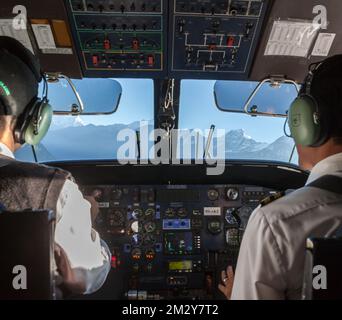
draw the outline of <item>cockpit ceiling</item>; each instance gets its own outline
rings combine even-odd
[[[252,32],[251,37],[239,38],[241,31],[237,17],[207,12],[203,15],[176,11],[177,6],[184,8],[182,3],[204,3],[206,7],[214,4],[216,8],[222,8],[227,1],[180,1],[176,0],[164,1],[146,1],[146,5],[155,2],[160,4],[160,18],[155,11],[153,21],[154,27],[160,34],[153,39],[147,39],[147,46],[151,46],[152,54],[147,53],[139,56],[138,52],[143,51],[140,39],[131,41],[134,48],[124,55],[110,51],[108,42],[99,52],[94,54],[94,48],[87,39],[84,43],[91,47],[90,56],[87,57],[88,49],[82,48],[82,36],[78,32],[75,16],[90,15],[95,23],[99,23],[95,16],[107,13],[97,9],[103,4],[117,3],[121,1],[79,1],[83,6],[92,3],[92,12],[72,11],[72,7],[77,8],[76,1],[50,0],[51,1],[23,0],[19,4],[26,7],[29,27],[28,31],[34,50],[39,56],[44,72],[60,72],[73,78],[92,77],[115,77],[204,79],[253,80],[258,81],[270,76],[284,76],[299,82],[303,81],[310,63],[324,60],[326,56],[313,56],[312,52],[320,34],[335,34],[328,56],[342,53],[341,24],[342,1],[338,0],[315,0],[260,0],[264,5],[254,27],[244,33]],[[327,20],[326,29],[317,30],[306,56],[298,57],[283,55],[264,55],[276,21],[293,22],[293,21],[311,23],[317,16],[324,17],[324,8],[326,8]],[[31,26],[32,22],[60,25],[60,32],[64,32],[71,41],[68,47],[61,48],[57,51],[40,50]],[[193,48],[186,41],[183,47],[177,48],[187,36],[183,34],[195,26],[203,31],[205,40],[203,49]],[[3,0],[0,9],[0,19],[14,19],[13,9],[19,2],[15,0]],[[120,25],[130,25],[132,22],[129,10],[119,17]],[[236,31],[236,42],[226,33],[224,39],[216,35],[226,28]],[[98,36],[111,37],[116,42],[113,29],[94,32]],[[122,68],[116,66],[117,62],[127,58],[129,56],[131,68],[125,63]],[[233,48],[237,43],[241,50],[240,57],[236,57]],[[218,20],[218,30],[208,30],[208,20],[213,27]],[[241,17],[245,27],[253,17]],[[252,2],[257,8],[259,0],[237,1],[238,2]],[[63,39],[56,40],[58,36],[53,28],[55,40],[63,46]],[[123,1],[124,3],[135,2],[141,7],[144,1]],[[223,63],[214,61],[224,59],[226,65],[220,69]],[[200,63],[202,70],[196,69],[195,63]],[[66,32],[63,26],[62,21],[66,21]],[[135,31],[139,34],[139,30],[130,30],[134,35]],[[139,16],[139,12],[134,11],[133,15]],[[182,60],[188,58],[188,65]],[[232,61],[237,64],[229,66]],[[118,19],[119,11],[114,18]],[[194,38],[195,43],[200,38]],[[181,24],[185,21],[185,27]],[[176,61],[180,57],[181,61]]]

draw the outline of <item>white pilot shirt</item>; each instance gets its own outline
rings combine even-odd
[[[250,217],[242,242],[238,260],[231,300],[270,300],[301,299],[304,269],[306,238],[311,237],[330,237],[342,224],[342,196],[331,192],[306,186],[324,175],[333,175],[342,176],[342,153],[324,159],[313,168],[305,187],[298,190],[263,207],[259,206]]]
[[[111,255],[107,246],[100,238],[97,232],[92,231],[92,226],[90,210],[91,206],[89,202],[85,200],[77,185],[73,181],[67,180],[63,187],[57,203],[56,216],[55,243],[59,245],[65,252],[73,274],[71,282],[80,283],[84,284],[86,288],[85,294],[89,294],[98,290],[104,283],[109,272]],[[6,145],[0,143],[0,154],[11,158],[15,158],[13,154]],[[94,240],[92,238],[91,234],[93,234]]]

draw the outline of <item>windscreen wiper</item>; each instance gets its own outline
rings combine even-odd
[[[214,126],[216,125],[211,125],[211,127],[209,133],[208,138],[205,149],[203,157],[203,159],[211,158],[210,152],[209,152],[213,138],[213,135],[216,127]]]

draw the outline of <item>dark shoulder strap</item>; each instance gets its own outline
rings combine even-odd
[[[333,175],[326,175],[314,181],[308,185],[306,186],[311,187],[312,187],[342,195],[342,177],[337,176]]]
[[[3,167],[4,167],[8,165],[14,161],[14,160],[8,157],[0,155],[0,168]]]
[[[71,175],[70,173],[63,170],[57,169],[55,169],[54,173],[47,191],[45,198],[44,208],[52,208],[57,215],[57,209],[56,205],[61,192],[66,181],[66,180],[71,179]]]

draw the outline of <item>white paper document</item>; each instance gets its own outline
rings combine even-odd
[[[267,56],[283,56],[306,57],[308,56],[310,48],[312,47],[313,42],[316,38],[320,28],[320,24],[314,24],[310,22],[282,21],[275,21],[266,47],[265,54]]]
[[[335,38],[337,34],[333,33],[320,33],[318,37],[314,48],[312,54],[312,56],[319,56],[326,57],[328,56]]]
[[[31,41],[29,37],[27,29],[20,29],[18,30],[14,29],[13,24],[13,19],[0,19],[0,36],[6,36],[11,37],[19,41],[28,49],[33,53],[34,53]]]
[[[32,27],[39,49],[43,50],[44,49],[56,49],[56,46],[53,34],[51,28],[52,27],[48,24],[32,24]]]

